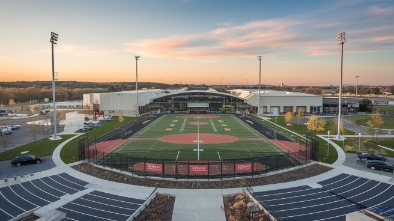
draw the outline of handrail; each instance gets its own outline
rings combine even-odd
[[[131,221],[138,216],[141,212],[141,211],[145,209],[147,205],[149,205],[152,200],[157,196],[158,190],[157,192],[157,187],[156,187],[151,194],[143,204],[125,221]]]

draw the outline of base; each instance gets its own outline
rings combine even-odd
[[[55,136],[57,137],[55,139],[53,136],[48,138],[50,139],[48,140],[60,140],[63,139],[59,136]]]

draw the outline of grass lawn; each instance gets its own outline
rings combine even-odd
[[[382,106],[384,105],[380,106],[375,106],[374,104],[373,108],[374,110],[379,109],[380,112],[384,111],[389,112],[390,112],[394,113],[394,106],[390,106],[386,105]]]
[[[113,117],[111,121],[108,121],[102,124],[102,126],[94,129],[95,130],[89,130],[84,132],[88,134],[89,134],[90,137],[100,137],[114,130],[123,126],[140,118],[142,118],[145,116],[141,116],[139,117],[124,117],[125,120],[121,123],[122,122],[119,122],[117,117]],[[65,145],[61,151],[60,156],[63,161],[67,164],[69,163],[73,163],[75,161],[73,160],[78,161],[78,139],[80,138],[76,138],[71,141]]]
[[[204,150],[200,152],[200,160],[219,160],[245,158],[270,155],[278,155],[283,153],[283,150],[278,147],[268,140],[261,134],[257,132],[233,115],[217,115],[219,118],[183,118],[176,115],[165,115],[135,134],[132,138],[145,138],[148,140],[129,140],[112,152],[117,153],[126,154],[137,156],[162,159],[179,160],[197,160],[198,153],[197,152],[198,146],[197,142],[194,144],[178,144],[163,142],[157,139],[150,139],[169,135],[192,134],[203,133],[227,135],[239,138],[239,140],[232,142],[216,144],[208,144],[200,143],[200,149]],[[191,125],[192,122],[206,123],[199,126]],[[256,140],[241,140],[244,138],[256,138]],[[198,139],[196,134],[196,140]]]
[[[22,155],[49,156],[52,155],[54,150],[59,144],[72,137],[76,135],[61,135],[62,140],[53,140],[45,139],[34,142],[17,147],[7,151],[0,154],[0,161],[9,160],[10,160],[16,156],[20,156],[22,151],[30,151],[27,153]]]
[[[370,115],[365,116],[366,115],[361,116],[353,116],[345,118],[353,122],[358,125],[363,126],[368,126],[367,123],[368,119],[369,121],[371,117]],[[381,116],[383,120],[383,125],[382,123],[381,129],[394,129],[394,116]]]
[[[394,157],[394,151],[390,151],[385,149],[378,146],[379,145],[390,148],[390,149],[394,150],[394,139],[392,138],[377,138],[376,140],[373,138],[361,138],[359,143],[359,138],[346,138],[344,142],[342,141],[333,141],[336,143],[346,152],[351,153],[357,153],[359,144],[360,142],[360,151],[363,152],[370,152],[380,154],[384,156],[390,157]]]

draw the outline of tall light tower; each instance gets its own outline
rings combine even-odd
[[[53,121],[54,133],[52,138],[49,139],[54,140],[58,140],[62,138],[60,137],[58,137],[57,134],[57,118],[56,109],[55,92],[56,92],[55,85],[55,80],[54,61],[54,45],[57,44],[58,38],[58,34],[51,32],[51,37],[50,39],[52,51],[52,87],[53,101],[54,117]]]
[[[139,114],[138,99],[138,61],[140,57],[141,56],[135,56],[136,64],[136,115],[138,118]]]
[[[261,83],[261,64],[262,56],[257,56],[259,61],[259,85],[258,89],[259,87],[258,96],[258,114],[260,114],[261,110],[260,111],[261,107],[261,99],[260,95]]]
[[[346,41],[345,36],[345,32],[340,32],[342,33],[337,34],[337,40],[338,42],[341,46],[341,54],[340,73],[340,84],[339,95],[338,114],[338,123],[337,134],[336,139],[339,140],[341,139],[340,134],[341,115],[342,103],[342,87],[343,69],[343,46]]]
[[[358,95],[358,78],[361,76],[355,76],[356,80],[356,100],[355,105],[357,103]]]

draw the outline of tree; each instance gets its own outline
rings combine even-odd
[[[40,124],[35,121],[33,121],[33,125],[32,123],[28,128],[28,133],[32,135],[33,137],[33,141],[36,141],[37,140],[37,136],[39,135],[41,131],[41,127]]]
[[[312,115],[308,121],[308,125],[307,126],[308,130],[310,130],[312,132],[316,131],[318,133],[320,131],[324,131],[324,127],[325,123],[324,124],[324,119],[320,119],[320,120],[315,116],[317,115]]]
[[[321,95],[322,91],[321,88],[314,88],[310,87],[306,89],[305,92],[306,93],[310,94]]]
[[[14,106],[16,104],[14,100],[15,99],[9,99],[9,104],[10,106]]]
[[[122,110],[121,112],[120,110],[120,114],[118,120],[121,124],[124,120],[125,120],[123,114]]]
[[[6,135],[2,132],[0,130],[0,144],[3,148],[4,146],[4,151],[7,151],[7,147],[12,143],[7,135]]]
[[[332,135],[336,133],[337,127],[337,125],[334,121],[330,120],[328,121],[327,121],[325,125],[325,129],[329,131]]]
[[[318,120],[316,127],[316,131],[318,132],[326,130],[325,129],[325,122],[323,118],[319,119],[321,120]]]
[[[285,117],[285,121],[287,125],[291,126],[291,122],[294,117],[293,113],[291,112],[287,112],[284,117]]]
[[[379,109],[376,109],[372,114],[370,119],[367,121],[367,125],[370,127],[367,129],[367,133],[375,136],[375,141],[378,134],[383,123],[383,120],[381,116],[380,115]]]
[[[58,129],[60,124],[66,119],[66,112],[62,111],[56,111],[56,128]],[[54,122],[53,112],[51,112],[49,116],[49,119],[50,123],[52,126],[53,128]]]
[[[372,112],[372,101],[369,99],[362,99],[360,102],[359,111],[362,112]]]
[[[300,107],[299,107],[297,111],[297,115],[296,116],[298,120],[298,124],[300,124],[300,121],[304,118],[305,114],[305,112],[304,108]]]
[[[36,110],[36,106],[35,105],[31,105],[30,108],[31,113],[34,114],[35,114]]]

